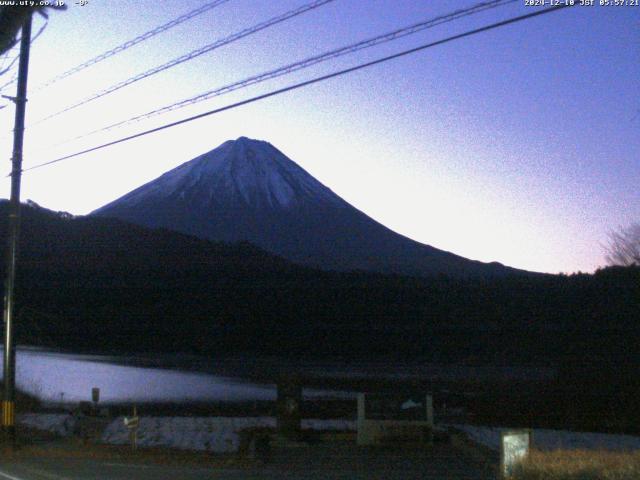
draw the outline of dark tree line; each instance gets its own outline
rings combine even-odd
[[[306,355],[319,357],[424,359],[429,361],[554,362],[583,362],[600,359],[616,362],[637,362],[639,355],[640,267],[609,267],[592,274],[515,276],[492,279],[415,278],[364,273],[323,272],[291,264],[248,244],[224,245],[164,230],[151,230],[108,219],[65,216],[34,207],[25,207],[18,282],[18,342],[91,350],[132,351],[149,350],[233,354],[242,352],[286,356]],[[0,208],[0,219],[6,216],[5,208]]]

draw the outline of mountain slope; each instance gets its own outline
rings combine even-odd
[[[292,264],[247,244],[225,245],[162,229],[149,229],[117,220],[97,217],[79,217],[48,211],[32,204],[23,206],[16,288],[16,342],[67,348],[77,351],[112,351],[199,352],[215,355],[258,354],[284,356],[299,359],[302,354],[321,358],[404,359],[450,362],[473,358],[521,361],[556,358],[619,360],[628,363],[639,359],[640,332],[637,316],[640,293],[640,268],[611,268],[592,275],[556,276],[513,276],[491,279],[414,278],[366,273],[324,272]],[[0,244],[6,244],[8,204],[0,200]]]
[[[347,203],[297,165],[269,143],[241,137],[234,141],[227,141],[215,149],[180,166],[92,213],[97,216],[112,217],[151,227],[163,227],[212,240],[229,242],[248,241],[295,262],[322,268],[345,271],[360,270],[427,276],[443,274],[459,277],[476,276],[498,276],[519,271],[494,263],[488,264],[470,260],[411,240],[390,230]]]

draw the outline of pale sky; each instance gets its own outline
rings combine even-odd
[[[24,173],[22,196],[48,208],[84,215],[229,139],[245,136],[269,141],[337,194],[384,225],[408,237],[469,258],[543,272],[591,271],[604,264],[602,245],[609,230],[640,220],[639,196],[640,107],[637,80],[640,76],[640,6],[604,7],[574,7],[436,47],[377,66],[40,169]],[[478,3],[464,0],[338,0],[209,53],[26,130],[24,168],[101,143],[294,83],[534,10],[519,1],[419,33],[133,125],[56,147],[51,145],[86,132],[274,68]],[[52,13],[46,30],[32,45],[27,125],[106,87],[228,35],[307,3],[303,0],[233,0],[41,91],[32,90],[53,76],[203,4],[205,0],[89,0],[83,7],[71,1],[66,12]],[[14,110],[12,106],[0,110],[2,149],[8,174]],[[9,180],[3,179],[0,195],[9,196]],[[34,34],[44,22],[39,16],[34,23]],[[15,95],[15,85],[1,93]]]

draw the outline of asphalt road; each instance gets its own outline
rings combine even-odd
[[[487,480],[496,478],[492,466],[450,445],[436,445],[432,447],[407,449],[371,448],[356,447],[352,442],[327,442],[315,445],[290,448],[276,447],[266,463],[257,462],[240,467],[208,466],[171,466],[148,463],[129,463],[125,461],[40,456],[0,459],[0,480],[125,480],[138,479],[142,480],[275,479],[327,480],[331,479],[438,480],[450,479],[463,480]]]

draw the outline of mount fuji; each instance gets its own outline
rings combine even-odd
[[[454,277],[498,276],[524,272],[495,263],[484,263],[467,259],[412,240],[390,230],[346,202],[269,143],[241,137],[226,142],[213,150],[185,163],[95,211],[91,215],[116,218],[149,227],[161,227],[215,241],[232,242],[247,241],[294,262],[329,270],[349,271],[356,270],[423,276],[443,274]]]

